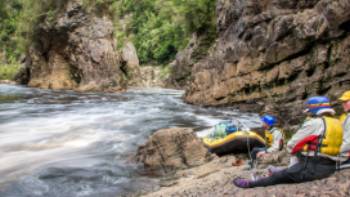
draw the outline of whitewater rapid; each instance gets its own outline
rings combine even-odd
[[[253,127],[260,124],[256,114],[244,114],[229,108],[216,109],[212,108],[202,108],[185,104],[182,100],[182,91],[163,89],[150,89],[130,90],[125,93],[106,94],[100,93],[78,93],[71,91],[57,91],[43,90],[11,85],[0,85],[0,197],[7,197],[59,197],[92,196],[114,197],[157,189],[159,180],[140,175],[139,171],[140,167],[133,161],[133,157],[139,145],[143,144],[151,133],[161,128],[185,126],[194,128],[203,136],[214,125],[223,120],[230,119],[237,119],[249,126]]]

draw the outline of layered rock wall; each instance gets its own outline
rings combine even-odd
[[[248,103],[259,104],[273,103],[279,107],[287,107],[294,111],[296,104],[310,96],[320,94],[325,94],[335,97],[346,89],[350,89],[350,33],[350,0],[310,0],[306,1],[288,0],[219,0],[217,4],[217,26],[219,37],[209,57],[205,58],[195,65],[192,71],[193,79],[190,86],[187,90],[185,98],[189,103],[208,105],[230,105],[240,103]]]

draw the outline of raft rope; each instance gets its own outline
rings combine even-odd
[[[256,167],[257,161],[253,161],[251,154],[251,150],[250,149],[251,145],[250,144],[250,140],[249,135],[246,135],[247,143],[248,156],[252,166],[253,166],[253,169],[257,168]],[[242,131],[247,132],[251,131],[250,130],[250,128],[246,126],[243,122],[238,119],[237,120],[237,121],[240,125],[242,127]],[[254,172],[252,175],[253,179],[254,177]]]
[[[252,158],[251,154],[251,150],[250,146],[251,148],[250,139],[248,135],[247,136],[247,148],[250,162],[251,162],[250,164],[252,168],[251,177],[252,180],[255,181],[258,179],[256,173],[257,159],[254,161]],[[250,131],[248,130],[246,131],[244,132],[246,132]]]

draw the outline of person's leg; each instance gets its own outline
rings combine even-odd
[[[295,177],[299,176],[305,168],[304,163],[297,163],[289,168],[273,173],[271,176],[262,178],[255,181],[252,181],[250,185],[252,187],[257,187],[273,185],[285,183],[291,183],[295,182]]]
[[[249,160],[247,161],[246,170],[250,170],[250,169],[254,168],[256,161],[257,157],[257,153],[261,151],[265,151],[266,149],[266,147],[254,147],[252,151],[249,152]]]
[[[244,179],[235,179],[234,184],[239,187],[246,188],[258,187],[267,186],[286,183],[298,183],[310,181],[318,179],[326,178],[334,173],[336,168],[335,163],[330,162],[322,159],[321,160],[316,158],[308,160],[308,158],[304,158],[294,165],[286,169],[272,174],[271,176],[262,178],[254,181],[248,181]]]
[[[275,173],[279,172],[285,169],[286,169],[286,167],[278,166],[269,165],[267,168],[268,175],[270,176]]]
[[[345,161],[340,164],[340,170],[345,169],[346,169],[350,168],[350,159],[349,159]]]
[[[269,165],[267,169],[269,176],[270,176],[274,173],[281,171],[284,169],[286,169],[286,167],[277,166]],[[299,162],[299,160],[297,156],[292,156],[291,155],[289,164],[287,168],[292,166]]]
[[[257,157],[257,153],[261,151],[266,151],[266,147],[254,147],[252,151],[250,153],[250,158],[254,161],[255,161]]]
[[[336,169],[335,162],[326,159],[318,158],[312,158],[302,157],[299,162],[288,168],[279,172],[272,174],[272,176],[258,180],[252,185],[261,186],[265,186],[278,184],[285,183],[299,183],[304,182],[311,181],[328,177],[334,173]]]
[[[274,185],[282,183],[292,183],[292,181],[289,177],[286,172],[287,169],[280,171],[275,173],[268,177],[261,178],[256,180],[252,180],[240,178],[237,178],[233,180],[233,184],[241,188],[250,188],[266,186]]]
[[[313,180],[326,178],[333,174],[336,170],[336,163],[333,161],[321,158],[316,158],[318,157],[314,158],[311,158],[309,162],[308,163],[307,168],[304,172],[303,175],[302,180],[297,180],[298,182],[313,181]]]

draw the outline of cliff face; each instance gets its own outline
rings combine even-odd
[[[184,50],[178,52],[174,61],[170,65],[170,75],[167,81],[167,85],[172,88],[185,89],[189,84],[191,76],[192,69],[194,64],[200,60],[208,55],[208,51],[211,44],[215,38],[215,36],[211,35],[211,32],[207,33],[199,34],[196,33],[192,34],[192,37],[187,46]]]
[[[45,88],[60,89],[94,90],[121,89],[125,88],[125,83],[123,70],[121,69],[120,56],[115,50],[113,34],[113,24],[111,18],[106,15],[92,11],[88,13],[82,5],[81,1],[73,0],[71,1],[66,1],[57,14],[53,19],[47,18],[43,19],[38,26],[35,35],[34,42],[30,48],[28,58],[28,66],[30,77],[29,82],[29,86]]]
[[[300,102],[310,96],[318,94],[327,94],[331,96],[339,95],[343,90],[350,88],[350,33],[350,0],[309,0],[305,1],[289,0],[218,0],[217,5],[217,26],[219,37],[209,56],[195,65],[192,71],[193,79],[190,86],[187,90],[185,98],[189,103],[209,105],[221,105],[252,102],[269,103],[286,106],[291,105],[293,111],[296,102]]]

